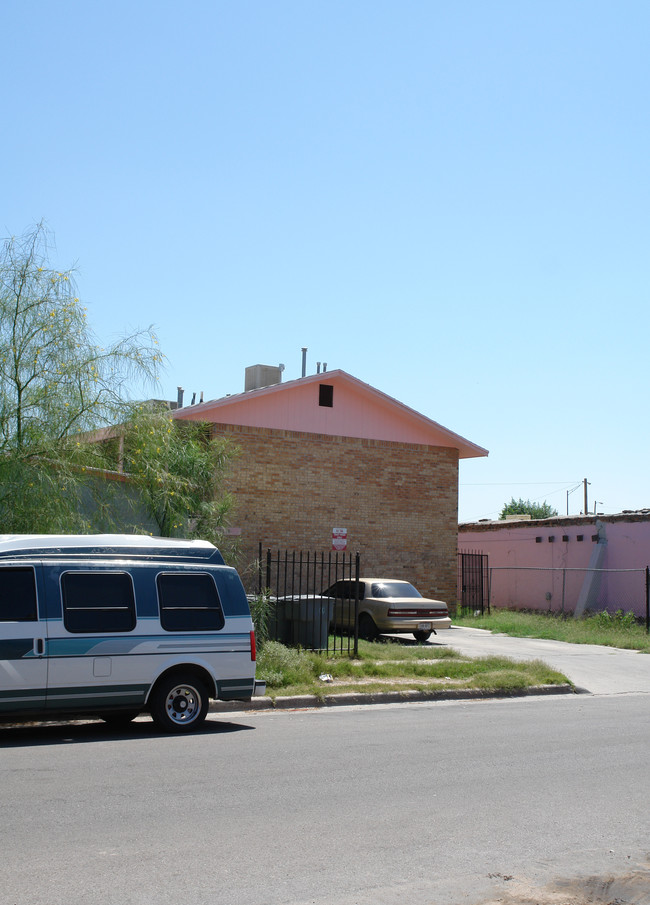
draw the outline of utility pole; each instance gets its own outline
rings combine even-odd
[[[583,479],[584,493],[584,507],[583,511],[586,516],[588,513],[588,492],[587,488],[589,483],[587,479]]]
[[[572,493],[580,487],[580,483],[574,486],[574,487],[569,489],[566,493],[567,497],[566,506],[566,514],[568,517],[569,513],[569,497],[571,493]]]

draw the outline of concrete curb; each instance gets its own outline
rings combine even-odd
[[[253,699],[249,702],[237,702],[212,701],[210,707],[210,713],[224,713],[240,711],[254,711],[283,710],[345,706],[443,701],[477,700],[495,698],[515,698],[532,696],[564,694],[583,694],[588,692],[568,684],[550,686],[537,686],[512,690],[499,690],[467,689],[432,691],[407,691],[401,692],[328,694],[323,697],[308,695],[272,698],[267,696]]]

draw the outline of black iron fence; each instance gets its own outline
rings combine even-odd
[[[358,595],[360,567],[359,553],[329,552],[263,551],[260,543],[256,594],[266,596],[268,603],[266,634],[269,639],[310,650],[321,650],[331,654],[357,655],[358,649]]]
[[[488,555],[478,552],[459,552],[457,557],[458,577],[457,582],[458,606],[461,612],[483,614],[490,611],[490,587],[488,561]]]

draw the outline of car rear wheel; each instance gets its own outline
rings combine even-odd
[[[359,618],[359,638],[363,640],[372,641],[376,640],[379,634],[376,626],[371,616],[364,612]]]
[[[431,635],[431,631],[414,631],[413,634],[416,641],[420,643],[423,643],[427,641]]]
[[[188,732],[196,730],[204,722],[208,709],[208,692],[203,682],[193,676],[175,675],[162,680],[154,690],[151,702],[151,715],[157,726],[167,732]]]

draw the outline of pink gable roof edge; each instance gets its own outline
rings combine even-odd
[[[456,448],[460,458],[488,456],[488,451],[435,422],[395,399],[341,370],[332,370],[283,383],[252,390],[176,410],[173,417],[245,426],[349,437]],[[334,395],[332,407],[319,405],[319,388],[321,384],[332,386]]]

